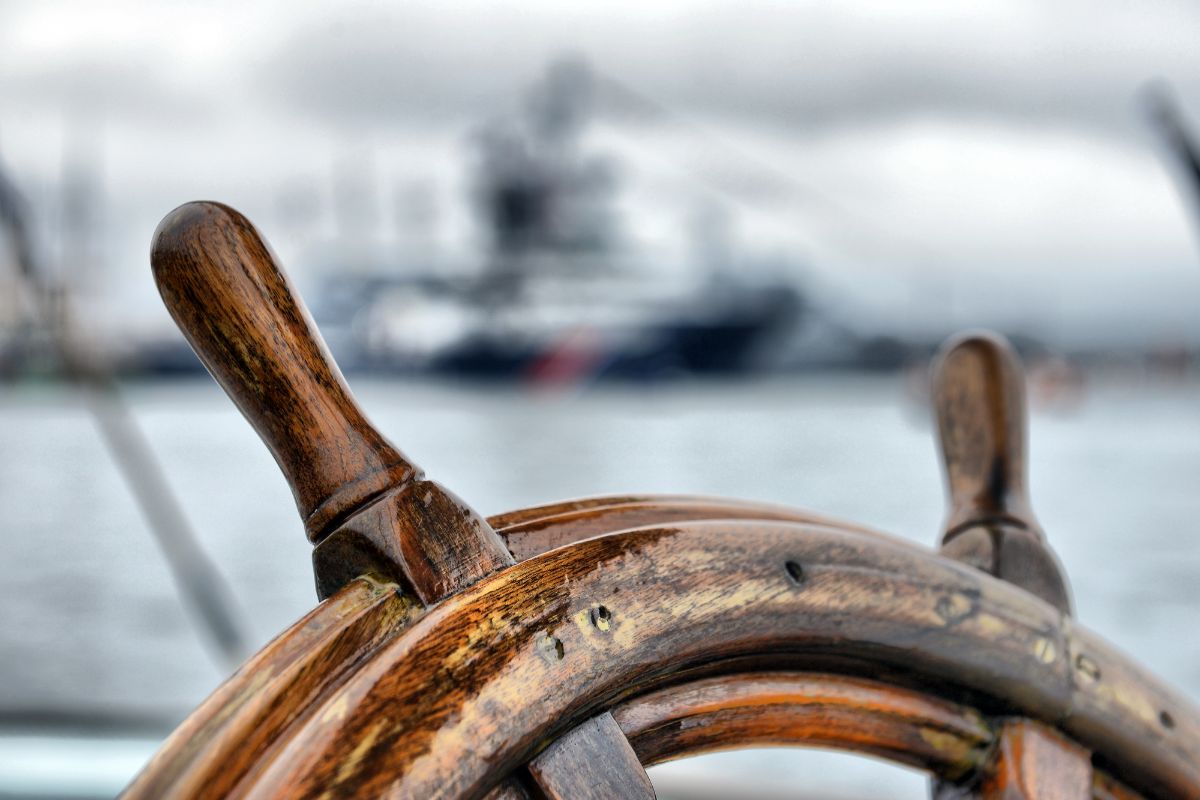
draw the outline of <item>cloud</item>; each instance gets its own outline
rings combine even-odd
[[[1131,97],[1141,83],[1159,75],[1175,81],[1185,96],[1200,94],[1200,54],[1192,33],[1200,28],[1200,7],[1159,1],[1152,11],[1143,3],[1033,3],[973,4],[968,15],[957,4],[885,3],[864,14],[843,6],[750,3],[671,6],[672,12],[638,17],[587,5],[519,14],[487,5],[448,12],[439,7],[412,5],[393,12],[365,11],[311,20],[264,60],[257,75],[264,99],[334,126],[382,126],[474,118],[515,104],[520,87],[536,75],[541,63],[563,51],[584,53],[598,70],[674,109],[805,131],[885,124],[915,117],[985,117],[1001,123],[1076,127],[1104,136],[1125,135],[1136,123]]]
[[[161,71],[153,61],[89,56],[28,65],[0,72],[0,97],[5,108],[49,110],[84,119],[120,119],[150,126],[201,121],[212,113],[211,102],[201,94],[185,92],[162,77]]]
[[[183,199],[214,196],[244,207],[287,247],[291,234],[273,214],[281,192],[301,178],[321,188],[349,150],[368,152],[383,191],[408,179],[436,180],[446,204],[445,243],[466,250],[469,225],[462,200],[462,129],[514,108],[549,60],[564,53],[583,54],[605,80],[605,110],[624,123],[595,131],[627,167],[623,209],[655,235],[679,237],[688,203],[715,184],[737,197],[747,245],[810,257],[815,268],[846,279],[848,293],[890,304],[896,287],[938,282],[952,268],[964,274],[956,302],[1021,306],[1057,281],[1061,304],[1097,309],[1127,300],[1138,273],[1142,295],[1129,302],[1129,315],[1164,306],[1187,310],[1199,275],[1183,209],[1152,151],[1132,95],[1145,80],[1159,75],[1173,81],[1184,104],[1200,112],[1200,50],[1191,42],[1200,26],[1200,6],[1156,0],[1133,4],[1073,2],[935,3],[925,0],[847,4],[620,0],[524,3],[516,7],[460,0],[416,1],[386,8],[370,3],[174,3],[140,7],[128,0],[120,18],[54,0],[0,6],[0,126],[9,163],[28,186],[55,186],[60,172],[64,109],[104,121],[103,173],[109,184],[111,254],[130,287],[144,284],[144,244],[159,215]]]

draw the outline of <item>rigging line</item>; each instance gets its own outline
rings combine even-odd
[[[1169,84],[1155,83],[1143,89],[1147,115],[1168,149],[1170,158],[1174,160],[1179,183],[1187,183],[1187,188],[1182,190],[1186,196],[1181,198],[1188,207],[1195,224],[1197,219],[1195,215],[1200,209],[1200,146],[1192,132],[1182,109]],[[1200,225],[1193,224],[1193,231],[1200,234]]]
[[[81,347],[71,323],[73,319],[67,297],[61,295],[56,306],[34,258],[24,202],[15,186],[0,171],[0,224],[8,231],[18,259],[18,278],[34,299],[34,312],[50,335],[65,374],[83,394],[107,450],[135,500],[168,565],[175,590],[205,633],[210,652],[224,669],[235,669],[251,653],[244,616],[235,604],[231,590],[214,563],[206,556],[145,436],[121,394],[116,379],[99,354]]]

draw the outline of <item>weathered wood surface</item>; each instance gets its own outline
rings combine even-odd
[[[921,690],[956,691],[1067,727],[1087,746],[1101,738],[1119,776],[1142,781],[1149,774],[1164,796],[1200,797],[1200,737],[1194,737],[1196,709],[1150,681],[1139,687],[1122,686],[1120,656],[1098,647],[1088,648],[1113,680],[1104,694],[1079,689],[1071,642],[1082,637],[1054,609],[1004,582],[911,548],[891,546],[872,537],[791,523],[714,521],[614,534],[555,550],[494,575],[431,608],[324,697],[306,706],[241,784],[236,795],[256,797],[317,797],[326,791],[428,798],[477,796],[527,761],[583,710],[604,708],[668,683],[689,668],[767,654],[800,667],[831,653],[909,675]],[[1134,690],[1171,704],[1174,739],[1164,746],[1164,730],[1150,731],[1144,719],[1122,717],[1120,726],[1108,720],[1112,697],[1131,697]]]
[[[999,744],[994,760],[989,766],[979,794],[981,800],[1089,800],[1093,794],[1093,779],[1090,753],[1047,726],[1027,719],[1007,721],[1000,729]]]
[[[155,233],[152,254],[153,273],[165,304],[196,352],[270,449],[288,480],[309,535],[314,542],[326,536],[337,519],[383,491],[415,480],[419,469],[369,423],[325,347],[303,303],[264,240],[245,217],[230,208],[214,203],[189,203],[168,214]]]
[[[124,797],[151,800],[225,797],[255,764],[269,746],[324,693],[344,680],[350,670],[420,613],[420,607],[398,593],[396,585],[364,578],[354,581],[285,631],[247,662],[177,728],[125,792]]]
[[[728,499],[675,495],[639,495],[594,497],[535,507],[493,516],[487,520],[501,537],[517,560],[524,560],[555,548],[596,536],[637,527],[654,526],[678,522],[721,519],[789,521],[839,528],[879,537],[898,544],[914,546],[909,540],[805,510],[771,504]]]
[[[1060,723],[1062,730],[1097,753],[1107,765],[1111,760],[1120,765],[1118,776],[1152,796],[1200,797],[1200,712],[1190,700],[1160,681],[1113,645],[1082,626],[1071,624],[1069,638],[1074,700],[1072,713]],[[1181,791],[1171,771],[1159,768],[1162,760],[1191,764],[1189,790]]]
[[[1038,787],[1041,761],[1028,755],[1058,752],[1021,746],[1029,740],[1018,735],[1029,728],[1044,731],[1070,761],[1064,774],[1069,778],[1085,767],[1090,778],[1085,795],[1100,800],[1133,800],[1143,797],[1104,772],[1090,767],[1089,753],[1044,725],[1023,719],[986,719],[972,708],[922,692],[861,678],[819,673],[765,672],[724,675],[669,687],[627,700],[612,713],[644,765],[735,747],[812,745],[866,753],[924,769],[942,780],[937,797],[947,800],[979,797],[984,789],[995,792],[1000,774],[1011,784],[1014,775]],[[1052,792],[1031,796],[1051,798],[1071,796]]]
[[[484,800],[535,800],[523,784],[513,779],[508,779],[498,785],[492,790],[485,795]],[[541,798],[536,798],[536,800],[541,800]]]
[[[736,747],[804,744],[863,752],[924,769],[951,780],[962,778],[982,768],[994,736],[985,719],[974,709],[910,689],[897,687],[867,679],[826,674],[765,672],[728,675],[670,687],[631,699],[614,709],[613,715],[644,764]]]
[[[559,738],[529,763],[528,770],[547,800],[576,800],[580,798],[594,798],[598,800],[654,800],[654,789],[636,754],[611,714],[607,712],[582,723]]]
[[[1069,614],[1071,609],[1070,593],[1060,564],[1050,548],[1030,505],[1027,476],[1027,428],[1022,370],[1015,353],[1005,340],[994,334],[979,331],[954,338],[942,349],[933,369],[932,394],[948,490],[949,510],[942,538],[941,553],[1014,583]]]
[[[152,269],[164,303],[206,366],[266,443],[290,484],[309,537],[318,548],[314,555],[320,597],[327,596],[358,575],[372,570],[398,582],[425,603],[434,602],[513,561],[503,543],[477,513],[438,484],[424,480],[420,470],[371,425],[353,397],[304,306],[265,240],[243,215],[218,203],[189,203],[171,212],[157,228],[152,249]]]
[[[668,681],[675,670],[743,655],[789,654],[800,667],[809,657],[832,651],[906,671],[928,682],[970,690],[1050,722],[1092,713],[1074,689],[1068,642],[1057,611],[1009,585],[950,562],[852,534],[783,523],[705,522],[611,535],[547,553],[484,580],[434,608],[311,712],[262,772],[249,796],[315,796],[328,789],[431,798],[469,796],[488,790],[497,770],[517,768],[575,709],[600,708]],[[1135,724],[1115,733],[1123,741],[1112,757],[1142,761],[1179,796],[1194,797],[1200,784],[1200,750],[1192,741],[1188,759],[1151,746],[1144,731]]]
[[[1164,797],[1200,798],[1200,712],[1070,619],[1067,586],[1029,505],[1025,473],[1025,416],[1019,363],[999,337],[971,334],[947,345],[935,371],[934,388],[951,508],[942,542],[943,559],[907,542],[793,509],[709,498],[651,497],[596,498],[514,512],[485,520],[422,472],[368,423],[265,241],[242,215],[219,204],[197,203],[173,211],[157,230],[152,258],[162,298],[201,357],[267,443],[289,481],[314,550],[319,595],[330,598],[256,656],[183,724],[126,793],[131,797],[280,797],[389,796],[423,798],[653,797],[640,763],[739,744],[804,742],[848,747],[925,767],[943,779],[940,796],[1131,798],[1134,791],[1090,764],[1089,750],[1127,785]],[[1005,717],[998,735],[983,712]]]

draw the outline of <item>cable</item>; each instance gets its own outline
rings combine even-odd
[[[243,615],[236,607],[227,582],[203,551],[150,446],[123,397],[111,370],[96,353],[88,352],[78,344],[71,323],[72,318],[67,298],[60,297],[57,307],[35,261],[24,202],[16,188],[0,170],[0,223],[9,233],[17,258],[19,279],[35,299],[34,307],[42,325],[49,331],[64,372],[84,396],[107,449],[134,498],[169,567],[175,589],[204,632],[207,643],[222,668],[233,670],[251,653]]]

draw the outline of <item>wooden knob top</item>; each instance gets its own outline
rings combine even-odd
[[[348,515],[387,490],[421,478],[419,469],[370,424],[352,395],[299,297],[264,239],[242,214],[216,202],[195,202],[178,207],[164,218],[154,234],[151,258],[156,283],[167,308],[202,361],[267,444],[289,482],[310,541],[319,542]]]
[[[971,332],[951,339],[942,349],[933,369],[932,394],[949,496],[949,511],[944,534],[947,539],[962,529],[978,524],[1001,523],[1036,531],[1040,530],[1030,506],[1027,484],[1026,447],[1027,432],[1023,372],[1014,350],[1001,336],[988,332]]]

